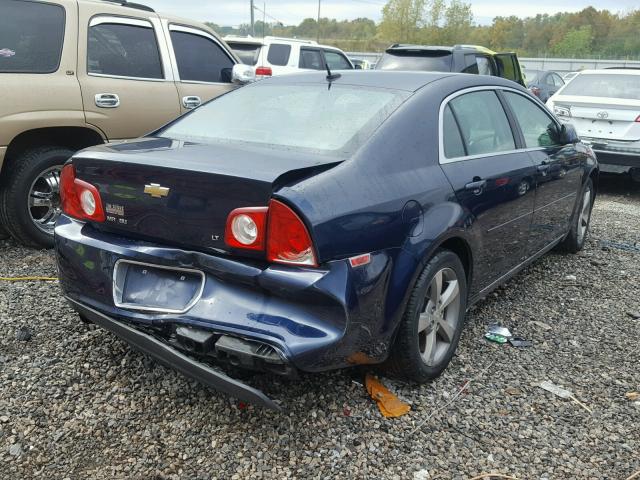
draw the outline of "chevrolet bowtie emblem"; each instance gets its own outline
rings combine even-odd
[[[159,184],[152,183],[144,186],[144,193],[149,195],[154,198],[159,198],[166,197],[169,193],[170,189],[166,187],[163,187]]]

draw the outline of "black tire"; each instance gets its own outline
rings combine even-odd
[[[573,217],[568,235],[559,246],[559,250],[569,253],[576,253],[582,250],[586,241],[588,235],[592,209],[595,197],[595,192],[592,180],[588,179],[581,192],[577,207]],[[589,204],[585,211],[585,201],[587,192],[589,192]],[[586,214],[586,225],[584,224],[585,220],[583,214]]]
[[[439,250],[428,262],[417,280],[410,297],[389,358],[384,366],[387,371],[397,376],[413,381],[423,383],[440,375],[451,361],[457,347],[464,324],[467,301],[467,286],[465,270],[458,256],[449,250]],[[435,275],[447,269],[455,273],[459,291],[459,304],[457,314],[455,311],[456,322],[448,347],[446,343],[442,346],[440,359],[431,365],[427,364],[422,355],[421,336],[419,332],[420,318],[424,311],[432,302],[426,298]]]
[[[0,240],[4,240],[9,238],[10,236],[10,234],[6,230],[0,223]]]
[[[24,245],[37,248],[51,248],[53,244],[53,231],[45,231],[37,226],[32,218],[29,202],[30,191],[34,182],[43,172],[54,167],[60,167],[73,155],[73,151],[65,148],[48,146],[50,147],[40,147],[29,150],[13,160],[10,165],[5,165],[5,174],[0,191],[0,222],[16,240]],[[58,202],[58,198],[54,196],[54,202]]]

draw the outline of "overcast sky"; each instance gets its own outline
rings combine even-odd
[[[519,5],[517,1],[497,0],[475,0],[471,2],[475,18],[478,23],[490,23],[493,17],[514,15],[522,17],[533,16],[539,13],[553,14],[562,11],[578,11],[590,5],[598,9],[607,9],[617,12],[624,12],[640,6],[639,0],[593,0],[589,2],[577,0],[537,0]],[[249,22],[249,0],[139,0],[157,10],[201,21],[211,21],[220,25],[236,25]],[[322,0],[321,13],[323,17],[342,19],[351,19],[364,16],[379,22],[384,0]],[[277,19],[285,24],[297,24],[305,18],[317,16],[318,0],[266,0],[266,13],[273,18],[267,17],[267,21]],[[263,9],[265,2],[261,0],[255,0],[257,8]],[[262,13],[256,10],[256,20],[262,19]]]

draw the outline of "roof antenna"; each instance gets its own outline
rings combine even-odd
[[[325,62],[326,70],[327,68],[327,73],[326,80],[330,82],[330,83],[334,80],[336,80],[340,78],[341,76],[342,75],[338,73],[334,74],[332,73],[328,64],[328,63]]]

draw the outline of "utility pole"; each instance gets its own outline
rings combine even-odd
[[[317,26],[317,41],[319,44],[320,40],[320,26],[321,6],[321,0],[318,0],[318,7]]]
[[[251,36],[255,36],[254,16],[254,0],[250,0],[250,30]]]

